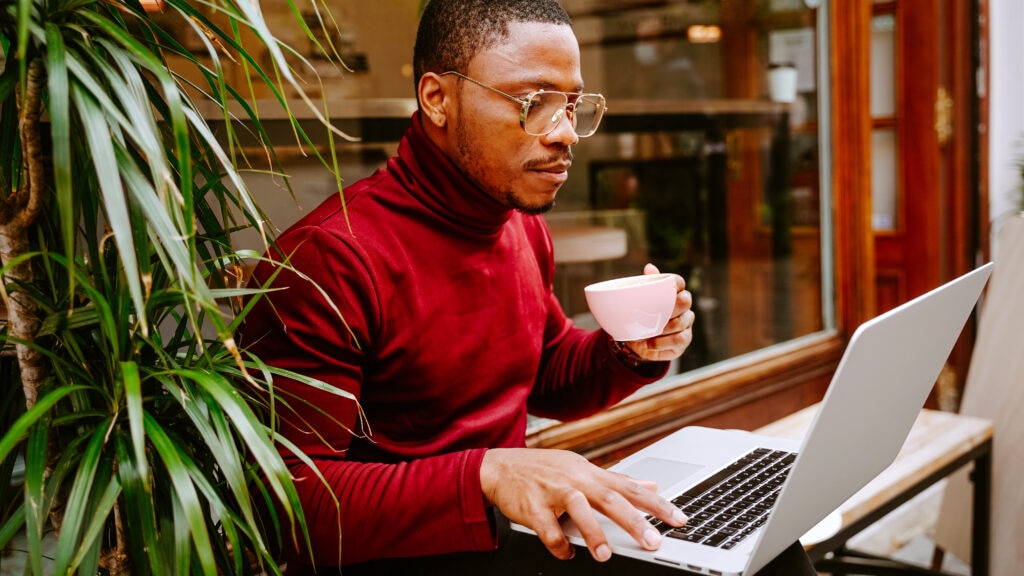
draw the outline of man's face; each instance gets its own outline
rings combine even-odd
[[[463,80],[458,88],[455,115],[449,115],[449,133],[448,150],[454,161],[471,180],[504,205],[530,213],[541,213],[551,208],[558,190],[567,177],[572,157],[569,147],[579,140],[569,121],[563,118],[553,131],[543,136],[528,135],[519,124],[519,104],[471,82]],[[464,74],[521,99],[532,91],[543,89],[578,93],[582,88],[579,47],[571,28],[565,25],[534,23],[515,23],[510,25],[509,42],[478,53],[472,60]],[[449,75],[445,79],[454,85],[459,79]]]

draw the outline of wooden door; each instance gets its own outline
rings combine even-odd
[[[938,285],[941,279],[943,231],[943,194],[941,176],[940,135],[936,129],[936,101],[940,94],[939,0],[905,0],[900,2],[874,3],[872,19],[872,224],[875,240],[876,312],[883,312]]]
[[[980,4],[947,0],[903,0],[872,3],[872,212],[875,259],[875,313],[881,313],[973,268],[986,246],[987,224],[977,216],[986,205],[984,181],[979,177],[983,160],[978,111],[984,109],[984,86],[979,91],[979,29],[971,24],[982,21]],[[955,408],[970,357],[972,328],[970,324],[950,361],[933,404]]]

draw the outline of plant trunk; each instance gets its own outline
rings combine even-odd
[[[42,68],[37,60],[29,64],[24,95],[19,101],[19,132],[21,144],[22,172],[18,189],[7,197],[0,197],[0,263],[6,265],[30,250],[29,232],[44,203],[46,190],[40,120],[42,108]],[[41,323],[36,305],[20,288],[33,280],[32,268],[29,261],[23,261],[7,270],[3,281],[15,285],[10,295],[3,291],[8,315],[8,335],[16,340],[15,348],[20,370],[20,376],[27,408],[32,408],[37,401],[38,393],[48,374],[47,366],[44,355],[27,344],[34,342]]]
[[[110,576],[131,576],[131,566],[127,554],[127,547],[124,532],[124,527],[121,519],[119,502],[115,502],[113,512],[115,527],[116,545],[112,548],[105,549],[101,555],[100,566],[105,569]]]
[[[41,64],[34,60],[28,64],[26,86],[18,101],[19,133],[21,148],[21,174],[14,181],[19,183],[19,188],[7,197],[0,197],[0,264],[7,265],[30,251],[30,230],[45,203],[47,188],[41,130],[43,72]],[[4,296],[8,318],[8,336],[16,339],[14,346],[27,410],[36,404],[40,390],[49,374],[48,364],[44,355],[30,345],[35,342],[41,323],[37,306],[22,288],[34,280],[30,259],[9,267],[0,282],[14,284],[10,295],[0,283],[0,295]],[[63,518],[63,497],[58,490],[51,503],[49,518],[54,530],[59,533]],[[51,458],[56,453],[52,434],[47,447],[45,477],[51,476]]]

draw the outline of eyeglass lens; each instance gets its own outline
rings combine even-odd
[[[550,133],[561,120],[563,114],[569,113],[569,119],[579,137],[591,136],[596,130],[604,110],[604,98],[598,94],[581,94],[573,104],[569,105],[568,98],[565,94],[558,92],[536,92],[532,97],[528,105],[524,126],[527,133],[539,136]]]

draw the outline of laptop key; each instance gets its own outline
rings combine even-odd
[[[648,521],[656,531],[663,535],[668,531],[674,528],[659,519],[655,517],[649,517]]]
[[[728,540],[730,535],[726,534],[716,533],[709,536],[704,540],[700,542],[707,545],[716,547]]]
[[[683,533],[676,530],[670,530],[666,535],[666,536],[685,541],[692,542],[700,542],[704,537],[703,535],[699,535],[690,533]]]

